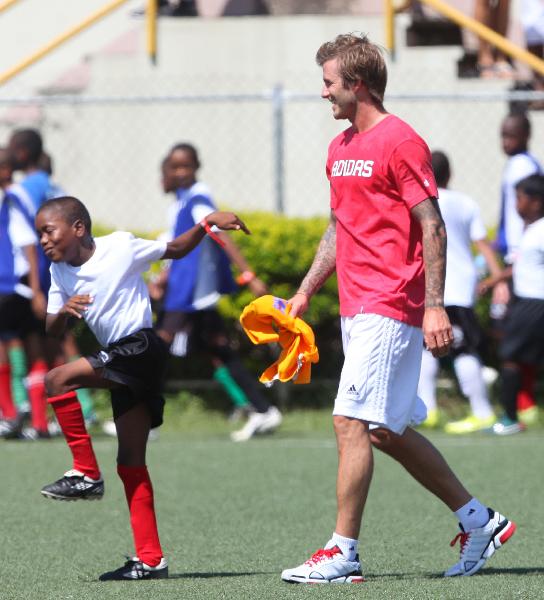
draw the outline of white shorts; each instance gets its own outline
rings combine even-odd
[[[417,395],[423,345],[422,330],[394,319],[374,314],[362,314],[342,318],[341,326],[345,359],[341,375],[338,392],[333,411],[334,415],[356,418],[371,424],[371,428],[384,427],[401,435],[408,425],[417,425],[426,419],[426,406]]]

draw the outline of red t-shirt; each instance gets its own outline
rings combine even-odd
[[[389,115],[368,131],[357,133],[350,127],[330,143],[326,170],[331,186],[331,206],[337,219],[336,234],[336,267],[338,278],[341,316],[352,316],[361,312],[380,314],[420,327],[423,319],[425,288],[421,229],[419,223],[410,215],[410,209],[427,198],[438,196],[428,146],[412,128],[395,116]]]

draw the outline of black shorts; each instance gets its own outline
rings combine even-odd
[[[167,346],[152,329],[142,329],[111,344],[106,348],[86,357],[94,369],[100,369],[103,378],[122,385],[111,390],[111,397],[114,420],[116,419],[140,402],[144,402],[148,408],[151,416],[151,428],[157,427],[163,423],[164,399],[162,395],[162,383],[167,363],[168,355]]]
[[[45,330],[44,324],[37,319],[32,310],[30,300],[18,294],[0,295],[0,341],[8,341],[15,338],[23,338],[34,332],[43,334]]]
[[[544,363],[544,300],[523,298],[514,298],[510,306],[504,322],[504,335],[499,350],[499,355],[502,360],[532,365],[540,365]]]
[[[215,309],[188,312],[174,311],[164,312],[156,329],[161,329],[166,331],[172,335],[182,332],[187,335],[187,354],[199,351],[209,351],[217,346],[212,342],[219,337],[227,335],[225,324],[222,318]]]
[[[472,308],[456,306],[447,306],[446,311],[453,329],[454,339],[450,352],[451,357],[455,358],[463,354],[482,355],[484,343],[484,336],[483,331]]]

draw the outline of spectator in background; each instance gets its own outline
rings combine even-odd
[[[514,71],[506,55],[501,51],[495,48],[488,42],[479,37],[478,42],[477,66],[481,78],[504,78],[511,79],[514,75]],[[504,37],[506,37],[507,33],[509,18],[510,0],[476,0],[474,17],[478,21]]]
[[[24,348],[23,341],[20,337],[12,337],[7,344],[7,351],[9,358],[9,366],[11,377],[11,390],[16,408],[20,415],[30,413],[30,407],[25,382],[27,374],[26,356]],[[0,149],[0,193],[2,197],[6,194],[13,183],[13,167],[8,153],[6,149]],[[15,245],[15,252],[20,254],[21,250]]]
[[[2,149],[0,155],[1,198],[0,203],[0,408],[2,415],[0,426],[0,436],[10,439],[18,438],[37,439],[49,437],[43,385],[35,385],[30,381],[29,387],[32,427],[23,431],[23,417],[27,410],[28,397],[22,380],[26,374],[25,353],[22,342],[36,336],[40,320],[45,317],[45,299],[40,287],[37,253],[37,238],[17,198],[11,193],[12,165],[9,153]],[[34,359],[34,371],[43,361],[43,357],[31,355]]]
[[[10,188],[10,192],[15,195],[26,212],[30,224],[34,227],[34,218],[41,205],[47,200],[64,193],[61,187],[52,181],[53,161],[50,155],[44,151],[43,140],[40,132],[34,129],[20,129],[13,132],[10,138],[8,147],[14,168],[23,173],[23,178],[16,184]],[[27,382],[30,394],[41,395],[45,406],[45,398],[44,377],[49,365],[56,366],[79,357],[77,345],[72,333],[68,332],[62,343],[45,337],[45,327],[43,322],[37,329],[36,333],[26,345],[30,366]],[[41,288],[44,294],[48,293],[50,284],[49,261],[40,246],[38,252],[38,263]],[[82,406],[86,420],[89,424],[96,421],[92,399],[87,390],[78,390],[78,397],[82,402]]]
[[[518,182],[529,175],[542,172],[542,167],[538,160],[529,150],[529,142],[531,135],[531,125],[527,115],[518,113],[511,113],[503,119],[500,132],[503,152],[509,157],[502,173],[500,219],[497,233],[496,246],[503,257],[506,265],[511,265],[514,260],[524,227],[524,223],[516,208],[516,186]],[[525,424],[531,424],[539,417],[534,397],[535,369],[528,365],[522,368],[522,384],[518,398],[519,417]],[[501,281],[492,290],[492,329],[499,338],[501,336],[502,322],[510,296],[509,284],[505,281]]]
[[[544,59],[544,4],[543,0],[522,0],[521,5],[521,12],[520,16],[524,31],[527,50],[539,58]],[[536,91],[544,91],[544,75],[534,70],[531,84],[531,88]],[[544,108],[544,103],[541,99],[533,102],[528,106],[532,109],[540,109]]]
[[[507,314],[504,326],[504,333],[499,352],[502,362],[500,399],[505,411],[505,417],[492,428],[497,435],[508,435],[518,433],[524,430],[524,424],[519,421],[516,406],[517,397],[523,381],[522,367],[528,364],[536,369],[544,363],[544,175],[536,174],[519,181],[516,186],[517,208],[525,226],[513,264],[509,266],[498,276],[489,278],[487,285],[492,286],[498,282],[512,278],[514,297]]]
[[[229,259],[241,273],[236,280],[239,285],[246,285],[256,297],[267,293],[266,285],[254,274],[240,250],[226,232],[218,232],[217,237],[225,251],[209,238],[184,258],[173,263],[168,271],[163,271],[162,280],[154,283],[165,288],[163,312],[157,326],[158,334],[170,345],[174,345],[173,351],[179,355],[201,350],[210,356],[217,378],[227,389],[232,388],[232,381],[242,390],[254,409],[243,428],[231,434],[233,441],[246,441],[254,435],[274,430],[280,425],[282,419],[280,411],[268,402],[262,393],[256,378],[247,371],[236,352],[230,346],[225,324],[215,306],[222,294],[233,292],[236,288],[231,272]],[[200,160],[196,149],[192,144],[175,144],[163,165],[163,184],[167,189],[176,188],[177,199],[169,212],[170,238],[179,235],[203,219],[216,209],[208,187],[197,180],[197,173],[200,167]]]
[[[495,423],[495,416],[489,400],[487,388],[482,375],[481,349],[484,343],[484,335],[473,308],[476,296],[478,275],[472,252],[472,243],[484,257],[490,273],[495,276],[501,272],[501,268],[487,239],[485,228],[481,220],[478,206],[473,199],[459,192],[448,189],[451,172],[448,157],[442,152],[436,151],[431,154],[432,165],[438,188],[440,210],[445,223],[448,237],[444,302],[453,330],[454,339],[450,353],[453,360],[453,365],[462,393],[469,399],[471,414],[464,419],[446,424],[445,431],[454,434],[470,433],[490,428]],[[439,420],[436,399],[436,382],[440,361],[424,348],[418,390],[418,394],[427,406],[428,415],[425,425],[436,426]]]

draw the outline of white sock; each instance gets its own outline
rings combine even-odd
[[[427,411],[436,410],[437,406],[436,399],[436,382],[439,364],[438,360],[434,358],[430,352],[426,350],[423,350],[420,376],[417,393],[427,407]]]
[[[470,501],[455,512],[455,514],[460,522],[465,532],[468,532],[469,530],[482,527],[488,523],[490,519],[488,509],[475,498],[473,497]]]
[[[327,543],[325,546],[325,549],[330,549],[334,547],[334,546],[338,546],[346,558],[351,561],[354,561],[357,555],[358,551],[358,540],[347,538],[340,535],[334,532],[331,539]]]
[[[488,392],[482,374],[482,366],[480,361],[476,356],[468,354],[463,354],[454,359],[453,364],[462,392],[469,400],[472,412],[477,417],[483,419],[488,418],[494,414],[488,398]]]

